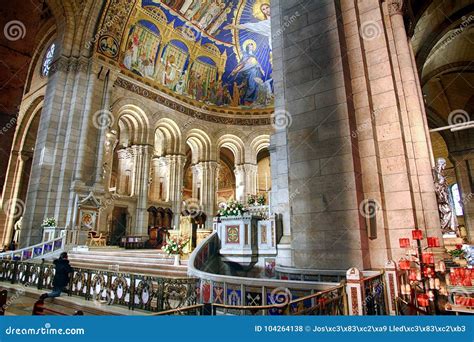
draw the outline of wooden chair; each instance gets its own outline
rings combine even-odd
[[[92,231],[88,233],[88,240],[86,244],[89,246],[106,246],[106,235],[102,233],[99,233],[95,231]]]

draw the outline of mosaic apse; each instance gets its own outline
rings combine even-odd
[[[191,103],[223,108],[248,109],[271,108],[273,104],[273,92],[271,50],[270,9],[269,0],[147,0],[137,1],[115,0],[110,2],[102,24],[104,34],[98,42],[97,51],[103,55],[116,61],[122,69],[128,71],[159,88],[170,90],[179,97],[186,97]],[[114,16],[122,18],[113,22]]]

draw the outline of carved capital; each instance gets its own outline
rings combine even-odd
[[[388,11],[390,16],[397,15],[401,15],[403,14],[404,6],[404,0],[389,0],[387,1]]]

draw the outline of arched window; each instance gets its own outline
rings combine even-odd
[[[454,204],[455,212],[457,216],[462,216],[463,214],[462,200],[459,191],[458,184],[456,183],[451,186],[451,191],[452,197]]]
[[[47,77],[49,73],[55,50],[55,43],[52,43],[48,49],[43,59],[42,67],[41,70],[41,74],[43,77]]]

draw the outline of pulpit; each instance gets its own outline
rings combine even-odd
[[[217,227],[221,248],[219,252],[222,257],[223,261],[234,262],[246,267],[252,266],[258,259],[258,246],[257,225],[259,217],[248,215],[239,216],[221,217]]]

